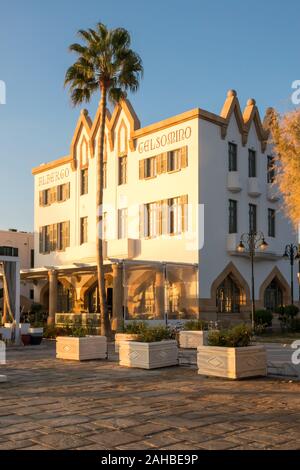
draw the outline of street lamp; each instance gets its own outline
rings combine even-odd
[[[283,253],[283,258],[290,261],[291,273],[291,304],[294,304],[294,282],[293,278],[294,274],[294,260],[300,260],[300,254],[297,245],[296,245],[292,243],[287,245],[286,244],[284,255]]]
[[[244,252],[250,253],[249,254],[251,262],[251,306],[252,304],[251,313],[251,319],[252,327],[254,330],[255,322],[255,295],[254,272],[254,257],[257,249],[264,250],[268,247],[268,245],[264,238],[264,234],[261,232],[249,231],[251,232],[242,234],[239,245],[237,247],[237,251],[241,253]]]

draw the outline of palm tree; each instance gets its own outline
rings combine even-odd
[[[128,31],[123,28],[108,29],[104,24],[98,23],[95,29],[79,30],[78,34],[84,45],[76,43],[70,46],[69,50],[76,53],[78,57],[75,63],[67,70],[64,84],[69,86],[72,104],[76,105],[89,101],[94,93],[100,91],[101,97],[100,108],[101,110],[99,140],[97,159],[97,168],[96,225],[97,229],[96,244],[97,273],[101,320],[101,334],[109,337],[111,330],[106,300],[102,244],[102,235],[103,229],[102,222],[103,186],[103,160],[107,98],[114,104],[126,97],[126,91],[136,92],[139,86],[140,79],[144,73],[141,58],[131,48],[131,39]]]

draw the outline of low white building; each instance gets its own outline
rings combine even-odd
[[[21,269],[27,270],[34,267],[34,233],[18,231],[15,229],[8,230],[0,230],[0,250],[4,256],[6,249],[17,248]],[[28,311],[34,299],[34,286],[32,282],[28,282],[22,281],[20,288],[20,303],[21,311]],[[3,297],[3,288],[2,281],[0,281],[0,310],[6,314],[6,306]]]
[[[220,116],[197,108],[146,127],[141,127],[139,120],[129,102],[125,101],[116,106],[112,115],[107,112],[105,139],[104,240],[107,300],[115,320],[126,319],[173,320],[197,317],[199,313],[205,318],[249,318],[250,306],[250,262],[248,256],[236,250],[243,232],[262,231],[269,246],[262,254],[259,249],[255,261],[255,297],[257,307],[273,308],[290,302],[290,266],[282,257],[286,243],[296,242],[296,235],[281,211],[282,204],[274,186],[273,158],[267,132],[263,126],[254,100],[250,99],[242,113],[235,91],[230,90]],[[44,304],[52,316],[57,312],[92,312],[98,309],[95,255],[96,249],[96,163],[100,115],[98,110],[93,123],[84,109],[80,115],[71,146],[69,155],[33,169],[35,192],[35,269],[23,273],[23,278],[35,281],[35,300]]]

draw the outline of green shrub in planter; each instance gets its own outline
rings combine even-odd
[[[259,325],[270,326],[272,325],[273,315],[271,311],[266,309],[262,309],[260,310],[256,310],[255,313],[254,319],[255,325]]]
[[[250,345],[252,336],[252,328],[245,324],[241,324],[234,327],[230,329],[217,331],[211,331],[208,336],[208,342],[210,346],[231,347],[246,347]]]
[[[147,325],[146,323],[141,321],[142,322],[132,321],[134,322],[127,323],[127,324],[123,326],[123,333],[128,334],[139,334],[147,329]]]
[[[143,330],[138,334],[140,334],[139,341],[141,342],[145,342],[149,343],[153,342],[157,342],[165,340],[171,340],[175,339],[176,333],[175,331],[163,326],[158,326],[156,327],[148,327]]]
[[[189,331],[204,331],[208,330],[208,323],[202,320],[190,320],[184,323],[184,330]]]

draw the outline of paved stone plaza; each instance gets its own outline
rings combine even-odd
[[[55,360],[55,343],[45,341],[41,347],[12,349],[8,354],[8,366],[1,366],[1,373],[7,374],[8,382],[0,384],[0,450],[11,449],[121,449],[167,449],[171,450],[216,449],[300,449],[300,382],[265,378],[236,382],[199,377],[193,368],[177,367],[150,371],[121,368],[111,355],[109,361],[93,361],[82,363]]]

